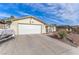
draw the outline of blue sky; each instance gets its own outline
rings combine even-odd
[[[13,3],[15,4],[11,3],[0,3],[0,18],[3,18],[12,16],[12,15],[16,17],[30,16],[34,16],[49,24],[56,24],[71,25],[79,25],[79,4],[77,3],[71,4],[70,2],[69,4],[65,3],[58,3],[60,4],[56,3]]]

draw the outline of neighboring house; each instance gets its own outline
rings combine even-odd
[[[10,16],[12,17],[1,19],[0,20],[0,29],[9,29],[12,22],[15,18],[14,16]]]
[[[5,28],[5,24],[7,24],[1,21],[0,22],[0,29],[4,29]]]
[[[9,29],[11,24],[10,22],[4,22],[0,21],[0,29]]]
[[[59,25],[61,26],[57,26],[57,31],[61,31],[61,30],[65,31],[70,32],[73,30],[71,26],[65,25]]]
[[[37,18],[32,16],[28,16],[20,19],[16,19],[16,20],[12,21],[12,23],[10,27],[11,29],[14,29],[15,32],[15,34],[18,34],[21,35],[21,34],[24,35],[24,34],[42,34],[42,33],[48,33],[49,32],[49,28],[51,27],[49,26],[45,22],[43,22]],[[51,32],[56,31],[56,27],[54,27],[54,30],[53,29],[51,29]],[[53,27],[52,28],[53,28]]]
[[[52,24],[48,25],[48,33],[55,32],[56,30],[56,24]]]
[[[76,26],[72,26],[73,32],[78,33],[79,35],[79,25],[74,25]]]

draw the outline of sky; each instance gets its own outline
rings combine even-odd
[[[17,18],[28,16],[34,16],[39,19],[46,23],[50,24],[65,25],[79,25],[79,4],[77,3],[0,3],[0,18],[10,17],[11,16],[15,16]]]

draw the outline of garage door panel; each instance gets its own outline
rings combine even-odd
[[[20,35],[23,34],[40,34],[41,32],[41,25],[29,25],[19,24],[18,29],[19,29],[19,33]]]

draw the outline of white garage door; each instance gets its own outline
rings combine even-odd
[[[19,24],[18,29],[20,31],[18,31],[20,35],[29,34],[41,34],[41,25],[31,25]]]

